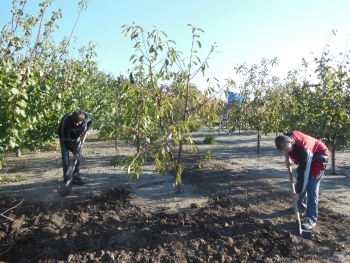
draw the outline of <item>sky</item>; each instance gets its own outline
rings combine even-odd
[[[127,70],[133,67],[129,59],[134,52],[133,48],[134,44],[130,39],[124,37],[122,26],[126,24],[131,25],[135,23],[147,31],[152,31],[154,27],[167,33],[168,37],[177,43],[177,48],[186,56],[190,54],[191,40],[191,29],[188,24],[204,30],[199,39],[202,45],[198,54],[203,60],[215,42],[218,50],[210,57],[208,69],[204,78],[198,77],[194,81],[199,87],[205,84],[205,79],[215,77],[223,85],[227,79],[236,79],[234,67],[244,64],[249,67],[255,64],[260,64],[262,59],[279,58],[279,66],[273,70],[272,74],[282,78],[286,77],[288,71],[297,68],[301,63],[302,57],[311,62],[314,57],[320,57],[330,35],[333,29],[337,31],[336,36],[332,36],[329,43],[332,53],[343,52],[350,49],[347,44],[350,33],[350,0],[218,0],[214,1],[206,0],[126,0],[122,1],[114,0],[91,0],[86,11],[83,11],[73,33],[78,39],[77,46],[85,46],[91,41],[97,44],[98,62],[101,70],[117,75],[128,75]],[[70,35],[78,15],[77,8],[79,0],[54,0],[50,10],[62,9],[63,17],[59,22],[59,30],[54,33],[58,41],[64,36]],[[11,0],[0,0],[0,28],[11,20]],[[25,13],[36,14],[38,10],[39,0],[28,0]]]

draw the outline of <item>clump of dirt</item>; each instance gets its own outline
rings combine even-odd
[[[184,171],[182,184],[194,186],[196,193],[207,197],[207,203],[190,202],[185,209],[181,208],[176,211],[169,211],[166,206],[145,205],[135,201],[135,187],[126,184],[114,185],[92,195],[83,195],[78,198],[69,198],[62,201],[22,201],[19,196],[1,195],[0,208],[0,256],[1,262],[170,262],[334,262],[348,262],[350,244],[349,237],[350,221],[348,215],[333,211],[331,202],[320,199],[320,219],[316,228],[312,230],[312,241],[291,235],[290,231],[297,227],[288,192],[288,184],[279,183],[286,178],[277,179],[271,175],[275,173],[280,176],[281,171],[271,169],[271,167],[280,165],[280,156],[274,155],[268,145],[263,152],[271,162],[267,162],[262,155],[256,155],[255,141],[242,135],[231,140],[240,139],[240,143],[219,149],[209,146],[214,154],[212,162],[205,161],[203,151],[196,154],[185,151],[183,158]],[[238,145],[249,142],[251,147],[244,146],[244,155]],[[225,151],[232,151],[230,158],[224,155]],[[95,141],[94,155],[100,144]],[[203,168],[199,169],[197,163],[202,163]]]

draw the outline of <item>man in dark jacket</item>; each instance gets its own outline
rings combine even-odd
[[[305,134],[299,131],[294,131],[284,135],[280,135],[275,138],[275,144],[277,149],[283,151],[285,154],[285,163],[287,167],[294,163],[298,165],[297,170],[297,181],[295,185],[295,194],[292,196],[292,200],[298,201],[299,210],[306,209],[306,216],[303,220],[302,227],[305,229],[311,229],[316,226],[316,222],[318,218],[319,185],[325,170],[329,157],[329,150],[323,142]]]
[[[84,183],[80,177],[80,158],[79,147],[81,142],[80,137],[86,132],[88,133],[89,128],[92,123],[92,118],[91,114],[86,112],[80,111],[76,111],[72,113],[68,113],[63,116],[61,120],[57,131],[59,139],[61,149],[63,170],[63,178],[65,182],[68,180],[67,173],[70,165],[69,152],[73,152],[74,158],[77,162],[75,168],[73,172],[73,179],[72,183],[80,185],[83,185]]]

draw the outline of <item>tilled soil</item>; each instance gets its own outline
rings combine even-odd
[[[274,152],[270,137],[263,138],[261,153],[257,155],[256,142],[252,134],[237,134],[231,137],[220,135],[216,146],[202,146],[203,150],[198,153],[184,151],[183,162],[184,168],[183,185],[190,185],[208,200],[205,204],[190,200],[185,209],[178,205],[178,210],[169,209],[168,204],[155,206],[135,201],[135,187],[127,184],[113,185],[93,195],[84,195],[82,190],[80,198],[55,199],[22,201],[21,196],[11,195],[5,189],[11,185],[1,186],[0,215],[0,262],[190,262],[350,262],[350,242],[349,238],[350,224],[348,210],[348,195],[338,195],[338,189],[348,193],[349,182],[348,176],[344,174],[348,168],[345,163],[341,163],[343,168],[340,172],[341,179],[321,189],[320,218],[317,226],[312,231],[312,241],[290,234],[297,226],[289,197],[287,174],[281,164],[283,160],[279,153]],[[95,154],[103,149],[96,140],[95,143],[85,147]],[[213,160],[208,163],[204,158],[204,152],[208,148],[214,153]],[[201,144],[203,133],[197,137],[197,143]],[[335,205],[343,203],[342,209],[334,209]],[[330,176],[324,180],[323,185],[332,180]],[[202,162],[202,168],[198,169],[198,162]],[[17,162],[9,162],[9,167]],[[335,185],[339,186],[335,189],[329,189]]]

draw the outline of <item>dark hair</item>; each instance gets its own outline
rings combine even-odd
[[[72,117],[72,121],[76,123],[80,122],[85,120],[85,113],[79,110],[74,112],[73,112],[71,116]]]
[[[288,136],[284,135],[280,135],[275,138],[275,145],[278,150],[282,150],[286,148],[287,147],[290,142],[291,144],[291,138]]]

